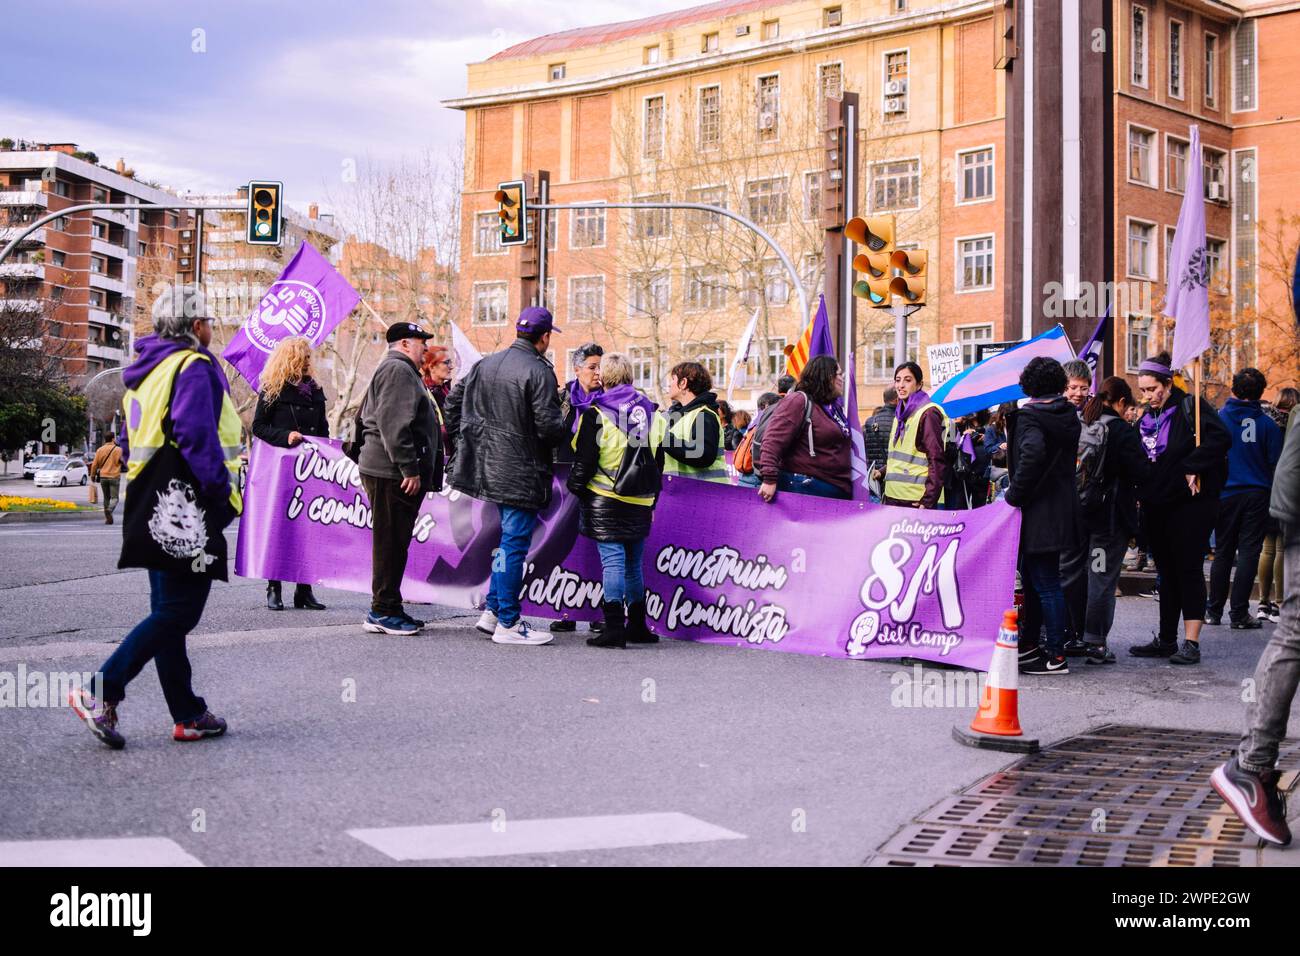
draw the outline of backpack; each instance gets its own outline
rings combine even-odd
[[[630,435],[616,474],[612,475],[600,469],[613,484],[614,493],[626,497],[657,497],[662,487],[662,467],[659,459],[650,448],[648,425],[641,438]]]
[[[1108,432],[1105,422],[1099,418],[1096,422],[1082,424],[1080,434],[1076,459],[1076,489],[1084,513],[1097,513],[1106,501],[1108,491],[1104,479]]]
[[[753,446],[760,424],[766,419],[767,415],[763,414],[751,426],[741,439],[736,448],[733,455],[733,464],[741,474],[752,474],[754,470],[754,463]],[[764,409],[765,414],[771,409]]]
[[[342,450],[345,456],[355,463],[359,462],[361,451],[364,444],[364,434],[362,418],[365,403],[363,398],[363,402],[359,405],[353,421],[353,440],[342,443]]]
[[[770,406],[757,424],[752,426],[733,456],[733,464],[742,474],[751,474],[755,472],[757,462],[761,461],[761,447],[762,439],[776,406]],[[804,396],[805,405],[801,427],[805,432],[810,427],[813,404],[805,393],[798,393]],[[741,448],[745,449],[746,457],[743,463],[749,467],[742,467]]]

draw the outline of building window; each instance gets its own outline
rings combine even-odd
[[[958,291],[972,291],[992,288],[994,280],[994,237],[991,235],[958,240]]]
[[[1146,8],[1135,3],[1132,8],[1131,27],[1131,81],[1132,85],[1143,88],[1147,88],[1147,13]]]
[[[687,191],[687,202],[726,208],[725,187],[720,186],[691,189]],[[700,210],[689,213],[691,223],[698,229],[712,228],[721,225],[725,218],[717,213]]]
[[[893,8],[895,13],[903,13],[907,12],[907,0],[893,0]]]
[[[726,351],[725,344],[720,342],[707,342],[705,343],[694,343],[684,348],[684,353],[703,365],[710,374],[715,389],[726,386]]]
[[[698,141],[702,149],[716,147],[720,141],[720,122],[721,102],[720,86],[715,85],[699,88],[698,128]]]
[[[978,344],[993,341],[993,329],[991,324],[961,327],[956,329],[957,341],[962,345],[962,354],[963,368],[967,368],[974,364],[978,361]]]
[[[549,65],[549,77],[551,81],[556,81],[564,79],[566,75],[566,65],[563,63]]]
[[[1130,181],[1151,186],[1155,185],[1154,171],[1152,161],[1153,146],[1155,135],[1153,131],[1130,126],[1128,135],[1129,149],[1128,177]]]
[[[108,230],[106,224],[96,221],[92,221],[92,232],[93,238],[100,240],[104,240],[107,238]]]
[[[669,275],[663,272],[634,274],[629,279],[629,315],[662,315],[668,312],[671,306],[671,283]]]
[[[725,276],[709,270],[698,269],[687,271],[687,290],[685,307],[687,312],[716,312],[726,308],[728,291]]]
[[[817,218],[820,212],[821,204],[820,171],[809,171],[804,174],[804,204],[803,219],[812,220]]]
[[[1130,315],[1127,320],[1127,329],[1126,370],[1130,373],[1136,373],[1141,362],[1147,357],[1149,349],[1150,325],[1150,319],[1142,316]]]
[[[1182,193],[1185,189],[1187,172],[1187,158],[1189,142],[1171,137],[1166,138],[1166,190]]]
[[[1207,251],[1206,255],[1210,288],[1214,291],[1226,292],[1228,285],[1228,277],[1224,269],[1224,257],[1226,250],[1226,241],[1207,237]]]
[[[909,54],[907,50],[888,52],[884,54],[884,78],[882,110],[886,119],[900,119],[906,117],[908,108]]]
[[[994,165],[993,146],[958,153],[958,202],[973,202],[989,200],[994,197]]]
[[[641,209],[633,211],[633,238],[644,239],[655,239],[667,237],[671,234],[671,211],[667,209]],[[655,203],[665,203],[670,200],[667,193],[632,197],[634,202]]]
[[[474,245],[475,255],[491,255],[505,253],[505,248],[501,242],[501,220],[499,214],[495,211],[475,214],[475,240]]]
[[[894,334],[892,330],[877,335],[869,344],[867,362],[866,379],[870,381],[892,381],[895,367],[900,363],[895,361]],[[907,361],[917,361],[919,356],[919,330],[909,329],[907,333]]]
[[[767,21],[762,21],[761,28],[761,38],[765,41],[778,40],[780,31],[779,26],[779,20],[769,20]]]
[[[91,256],[89,263],[89,272],[96,274],[104,274],[106,271],[107,260],[97,256]]]
[[[843,67],[841,63],[822,64],[818,67],[819,89],[823,106],[823,121],[825,100],[842,98],[843,93]]]
[[[1131,220],[1128,227],[1128,274],[1137,278],[1155,279],[1155,270],[1153,260],[1153,241],[1155,228],[1154,224]]]
[[[660,46],[656,44],[644,48],[644,54],[643,61],[645,65],[654,65],[660,63]]]
[[[1217,109],[1218,75],[1218,34],[1206,33],[1204,39],[1203,89],[1205,106],[1212,109]]]
[[[571,210],[571,226],[570,249],[602,247],[605,243],[606,210],[602,208],[588,208]]]
[[[768,305],[781,306],[788,304],[790,295],[790,285],[788,277],[783,265],[777,260],[765,260],[762,264],[763,295]]]
[[[557,301],[556,297],[557,285],[557,280],[553,277],[546,279],[544,295],[543,307],[554,314],[557,310]]]
[[[1170,98],[1184,99],[1183,84],[1183,49],[1184,23],[1171,19],[1168,24],[1168,90]]]
[[[822,254],[816,253],[807,253],[803,259],[800,278],[806,291],[811,295],[815,293],[821,287],[823,258]]]
[[[105,301],[105,293],[100,290],[95,290],[91,289],[88,294],[88,303],[92,308],[103,309]]]
[[[634,347],[627,350],[627,355],[632,368],[633,380],[632,384],[638,389],[645,390],[653,388],[655,383],[655,365],[653,349],[641,347]]]
[[[785,374],[787,356],[783,352],[788,341],[784,338],[771,338],[766,341],[764,372],[773,380]]]
[[[1205,199],[1220,202],[1226,202],[1228,198],[1228,192],[1226,182],[1226,154],[1222,151],[1203,146],[1203,175],[1205,195]]]
[[[1233,68],[1233,111],[1253,111],[1257,105],[1255,95],[1257,73],[1256,66],[1256,20],[1251,19],[1241,21],[1237,26],[1234,39]]]
[[[873,211],[915,209],[920,207],[920,183],[919,160],[911,159],[878,163],[871,165],[871,202]]]
[[[53,266],[60,267],[64,266],[66,261],[66,257],[64,252],[57,250],[51,250],[51,261]]]
[[[823,29],[837,27],[842,24],[842,7],[839,6],[823,8]]]
[[[644,102],[643,155],[648,158],[657,158],[662,156],[664,143],[664,96],[655,96],[647,98]]]
[[[64,197],[69,197],[71,192],[69,184],[67,182],[56,180],[53,184],[53,190],[55,194]]]
[[[559,210],[550,210],[546,217],[546,243],[548,252],[556,249],[558,244],[558,232]]]
[[[474,301],[473,323],[477,325],[505,325],[508,309],[508,282],[478,282],[473,285]]]
[[[785,176],[747,182],[748,217],[755,222],[761,224],[786,222],[788,218],[787,201],[787,182]]]
[[[1172,226],[1165,226],[1164,259],[1166,271],[1166,284],[1170,278],[1169,273],[1171,267],[1171,251],[1176,232],[1176,228]]]
[[[778,140],[780,117],[780,75],[771,75],[758,78],[757,84],[757,111],[758,139],[763,142],[772,142]]]
[[[712,53],[719,51],[719,33],[717,32],[703,34],[701,48],[703,53]]]
[[[573,320],[591,322],[603,320],[605,314],[604,291],[604,277],[600,276],[572,277],[569,282],[569,311]]]

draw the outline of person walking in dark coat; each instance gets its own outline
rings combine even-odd
[[[501,522],[500,561],[494,561],[486,606],[476,626],[498,644],[541,645],[553,640],[551,633],[535,631],[521,618],[520,595],[526,557],[539,512],[549,503],[552,492],[553,448],[572,439],[562,417],[553,366],[544,358],[555,330],[551,312],[538,306],[521,311],[516,324],[516,341],[506,349],[481,359],[452,391],[447,404],[448,427],[457,434],[457,458],[451,486],[467,495],[498,504]]]
[[[1128,542],[1138,529],[1137,489],[1148,479],[1150,464],[1136,431],[1126,420],[1126,413],[1133,403],[1132,391],[1124,378],[1112,375],[1103,381],[1097,394],[1088,399],[1082,418],[1085,428],[1099,421],[1105,429],[1104,454],[1100,470],[1096,477],[1085,474],[1081,502],[1087,538],[1087,586],[1083,630],[1085,663],[1096,665],[1115,663],[1115,656],[1106,646],[1109,632],[1113,624],[1116,601],[1116,588]]]
[[[602,565],[604,630],[586,642],[595,647],[625,647],[627,643],[655,643],[658,638],[647,627],[642,558],[661,481],[664,422],[652,402],[632,387],[632,365],[625,355],[612,353],[602,356],[600,374],[604,387],[580,416],[573,442],[574,458],[566,486],[580,501],[579,533],[596,541]]]
[[[1232,384],[1232,395],[1219,414],[1230,435],[1231,444],[1228,456],[1228,478],[1220,497],[1205,623],[1214,626],[1221,625],[1225,605],[1229,600],[1229,580],[1231,576],[1230,621],[1232,629],[1260,629],[1264,624],[1249,615],[1249,601],[1253,589],[1264,538],[1269,526],[1269,497],[1275,468],[1282,451],[1283,432],[1261,406],[1261,398],[1266,386],[1265,376],[1255,368],[1246,368],[1235,374]]]
[[[1010,482],[1005,496],[1007,503],[1021,509],[1020,558],[1028,622],[1036,622],[1041,617],[1042,639],[1032,632],[1026,635],[1036,650],[1021,655],[1020,671],[1027,674],[1042,675],[1069,673],[1064,647],[1067,614],[1060,573],[1060,553],[1076,546],[1082,533],[1079,502],[1075,487],[1075,457],[1081,425],[1074,407],[1063,396],[1067,378],[1059,361],[1038,356],[1028,362],[1018,381],[1029,402],[1012,417],[1009,427],[1009,460]]]
[[[898,395],[896,390],[892,385],[884,389],[883,398],[884,404],[877,409],[863,425],[865,455],[868,463],[872,467],[884,464],[887,459],[890,435],[894,425]]]
[[[1153,469],[1140,495],[1146,535],[1159,572],[1159,629],[1151,643],[1129,648],[1134,656],[1165,658],[1176,664],[1192,665],[1200,662],[1199,637],[1206,611],[1207,595],[1203,564],[1218,511],[1219,495],[1228,477],[1227,457],[1231,441],[1225,426],[1211,405],[1201,399],[1201,441],[1197,445],[1195,431],[1195,400],[1174,385],[1168,352],[1142,362],[1138,374],[1139,389],[1150,408],[1139,423],[1140,436]],[[1181,652],[1178,647],[1178,623],[1182,616],[1185,638]]]
[[[252,435],[268,444],[284,448],[296,447],[307,437],[328,437],[329,432],[324,391],[313,378],[310,341],[301,337],[292,337],[283,340],[276,346],[259,379],[259,393],[252,426]],[[298,609],[324,610],[325,606],[316,599],[309,583],[296,583],[292,604]],[[266,604],[271,611],[284,611],[281,581],[272,580],[267,583]]]

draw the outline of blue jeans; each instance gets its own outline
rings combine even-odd
[[[780,470],[777,486],[778,492],[785,492],[829,498],[844,499],[852,498],[850,494],[827,482],[810,476]]]
[[[512,627],[520,618],[520,595],[525,561],[538,518],[537,512],[499,504],[501,527],[501,541],[499,549],[493,556],[489,591],[486,600],[486,605],[497,616],[499,623],[506,627]]]
[[[645,599],[645,592],[642,567],[645,539],[621,542],[596,542],[601,561],[603,574],[603,601],[632,604]]]
[[[1064,652],[1067,609],[1061,582],[1059,551],[1040,554],[1026,554],[1022,556],[1022,568],[1027,601],[1036,600],[1041,610],[1043,634],[1040,646],[1050,656],[1061,656]]]
[[[178,723],[198,719],[208,710],[205,701],[194,694],[191,685],[191,669],[186,650],[186,636],[200,621],[210,592],[212,580],[209,576],[183,572],[166,572],[149,570],[151,614],[130,632],[101,668],[102,685],[96,687],[95,695],[110,704],[125,700],[127,686],[150,660],[154,661],[165,699],[173,720]]]

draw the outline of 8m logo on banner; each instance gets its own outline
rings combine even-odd
[[[279,280],[272,284],[249,319],[245,327],[249,340],[259,349],[269,354],[281,340],[294,336],[305,336],[314,346],[325,324],[326,312],[323,296],[313,285],[297,280]]]

